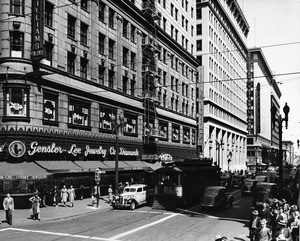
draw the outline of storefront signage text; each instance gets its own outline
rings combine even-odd
[[[61,146],[56,145],[56,143],[51,143],[50,145],[44,146],[38,144],[38,142],[32,142],[30,146],[31,150],[28,150],[28,154],[31,156],[35,154],[58,154],[65,153],[65,152],[74,156],[76,156],[82,154],[85,156],[92,155],[100,155],[104,158],[105,157],[109,154],[110,155],[116,155],[116,151],[114,147],[109,147],[111,148],[106,149],[101,146],[97,148],[92,148],[88,145],[86,145],[84,151],[80,146],[79,148],[76,144],[72,144],[70,148],[66,149],[61,147]],[[128,156],[137,156],[139,155],[139,151],[137,149],[132,151],[127,150],[126,148],[120,147],[119,150],[119,155]]]

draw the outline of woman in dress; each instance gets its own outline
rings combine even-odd
[[[32,206],[33,218],[35,220],[40,220],[40,205],[41,199],[38,195],[38,192],[36,192],[34,196],[33,196],[28,200],[32,202]]]
[[[71,204],[70,203],[70,207],[74,207],[74,202],[76,195],[75,194],[75,190],[72,185],[71,185],[68,191],[69,196],[69,200]]]
[[[61,199],[64,205],[65,207],[66,205],[66,204],[68,196],[68,190],[65,185],[64,185],[62,189],[61,190]]]

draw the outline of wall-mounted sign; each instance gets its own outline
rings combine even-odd
[[[36,154],[60,154],[65,153],[70,154],[74,156],[83,155],[87,157],[87,156],[92,155],[100,155],[104,158],[108,155],[116,155],[116,151],[114,146],[108,147],[106,148],[102,146],[97,146],[99,147],[93,148],[88,145],[81,147],[76,144],[72,144],[70,147],[66,148],[60,146],[55,143],[51,143],[50,145],[39,145],[39,143],[35,141],[36,142],[31,142],[30,146],[30,150],[28,150],[28,155],[32,156]],[[128,150],[124,147],[119,147],[119,156],[139,156],[139,152],[137,149],[133,150]]]
[[[43,41],[44,29],[44,0],[33,0],[32,3],[32,43],[31,56],[33,60],[41,60],[44,56],[44,45]]]
[[[10,155],[16,158],[22,157],[25,154],[26,148],[25,144],[22,142],[17,140],[12,142],[11,142],[8,147],[8,151]]]
[[[166,162],[167,161],[173,161],[173,157],[169,154],[167,153],[163,153],[159,155],[159,159],[162,161]]]

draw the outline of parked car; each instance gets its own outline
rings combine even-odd
[[[149,203],[153,200],[154,190],[155,189],[148,189],[148,186],[144,184],[133,184],[135,185],[131,185],[124,188],[123,193],[115,196],[112,202],[112,205],[113,209],[120,208],[125,208],[127,207],[133,210],[138,206],[148,203]]]
[[[233,195],[229,194],[229,192],[227,192],[226,188],[222,186],[210,186],[205,189],[201,202],[201,207],[204,208],[208,207],[215,208],[225,208],[229,206],[231,207],[233,204],[234,199]]]
[[[253,194],[253,204],[255,207],[259,209],[262,205],[264,201],[265,203],[269,198],[269,200],[277,198],[279,193],[277,184],[276,183],[260,182],[262,183],[258,183],[256,187],[256,191]]]

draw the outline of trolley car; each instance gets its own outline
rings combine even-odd
[[[154,202],[152,208],[155,209],[165,209],[170,210],[179,207],[183,207],[200,201],[205,188],[208,186],[216,185],[220,185],[220,167],[212,165],[212,159],[206,158],[201,159],[187,159],[181,162],[174,162],[166,164],[161,168],[157,169],[155,172],[155,177],[156,181]]]

